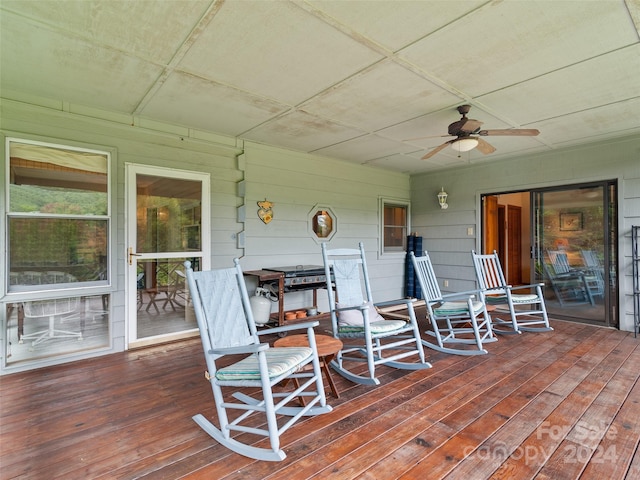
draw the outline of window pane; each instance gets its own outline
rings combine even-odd
[[[186,258],[159,259],[142,259],[137,261],[137,329],[136,334],[138,339],[180,332],[197,328],[197,322],[189,303],[186,281],[184,262],[188,259],[195,271],[199,271],[199,258]]]
[[[197,251],[201,250],[201,199],[202,185],[200,181],[186,180],[143,175],[137,175],[137,253],[148,253],[173,252],[187,250]]]
[[[6,365],[14,365],[40,359],[51,358],[108,346],[110,339],[109,328],[110,298],[108,294],[88,296],[53,298],[6,304]]]
[[[387,250],[391,250],[398,251],[405,249],[406,235],[406,229],[403,227],[384,227],[385,239],[385,246]]]
[[[47,285],[54,288],[61,288],[70,283],[102,281],[106,283],[107,263],[107,247],[108,221],[104,219],[96,220],[34,217],[30,218],[15,218],[9,217],[9,249],[10,291],[24,290],[21,286]]]
[[[407,222],[407,208],[403,205],[390,205],[388,204],[384,206],[384,224],[383,228],[384,238],[384,252],[397,252],[406,250]]]
[[[65,215],[107,215],[107,158],[105,154],[75,151],[38,145],[26,144],[11,141],[10,146],[10,211],[14,213],[41,213]]]

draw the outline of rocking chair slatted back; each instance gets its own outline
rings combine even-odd
[[[201,308],[204,315],[202,317],[203,324],[198,323],[200,330],[208,332],[209,343],[208,348],[224,348],[252,344],[258,342],[250,328],[251,322],[247,322],[246,318],[251,312],[245,312],[242,302],[242,294],[247,295],[245,285],[238,285],[237,267],[228,269],[216,270],[215,275],[209,274],[205,276],[202,272],[194,272],[193,276],[199,295],[194,295],[194,308]],[[215,323],[211,319],[216,319]]]
[[[368,291],[364,295],[361,283],[361,278],[360,274],[362,262],[360,258],[353,258],[351,259],[340,259],[330,260],[330,264],[332,268],[333,276],[336,286],[336,290],[340,292],[340,302],[345,305],[359,305],[372,299]],[[354,250],[354,254],[359,255],[360,251]],[[365,290],[369,290],[367,281],[365,286]]]
[[[485,290],[491,290],[493,294],[503,293],[506,285],[507,285],[499,259],[497,255],[475,255],[473,258],[480,289]]]
[[[431,261],[421,261],[415,262],[414,260],[413,264],[416,270],[416,275],[420,282],[426,302],[431,302],[442,301],[442,294],[437,281]],[[425,257],[428,258],[428,255],[425,251]]]

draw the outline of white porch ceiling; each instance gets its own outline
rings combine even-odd
[[[99,0],[59,1],[0,0],[0,89],[4,98],[42,97],[218,133],[253,141],[409,173],[417,173],[477,162],[483,162],[640,133],[640,0],[447,0],[385,1],[351,0],[165,0],[151,1]],[[466,103],[473,105],[469,116],[484,122],[483,129],[538,128],[538,137],[485,137],[498,150],[488,156],[474,150],[460,157],[448,148],[426,161],[420,157],[446,140],[447,125],[461,118],[455,108]]]

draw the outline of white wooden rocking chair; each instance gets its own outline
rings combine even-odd
[[[427,346],[441,352],[466,356],[488,354],[483,344],[497,341],[497,337],[493,334],[490,316],[478,290],[442,295],[428,252],[424,251],[424,256],[416,257],[414,252],[410,252],[410,257],[415,269],[415,273],[421,287],[427,309],[427,314],[431,322],[432,330],[427,331],[426,334],[435,338],[435,342],[422,341]]]
[[[327,281],[327,288],[333,336],[343,341],[344,346],[330,365],[341,375],[353,382],[363,384],[378,385],[380,382],[375,373],[377,365],[385,365],[395,368],[411,370],[431,368],[431,364],[426,361],[419,330],[413,306],[415,300],[404,299],[373,303],[363,244],[361,242],[358,249],[327,249],[326,243],[322,243],[322,252],[326,278],[333,281]],[[387,320],[380,315],[376,307],[388,307],[392,305],[403,305],[407,310],[409,319],[391,319]],[[362,374],[356,371],[358,362],[366,362],[367,370]],[[404,361],[410,357],[414,357],[414,361]]]
[[[513,286],[507,284],[496,250],[491,254],[478,254],[472,250],[472,257],[477,279],[486,303],[495,306],[506,305],[509,313],[509,320],[500,319],[494,314],[494,325],[508,326],[509,330],[494,328],[495,333],[520,333],[524,331],[532,332],[551,331],[544,298],[542,290],[544,283]]]
[[[280,447],[280,436],[301,417],[331,412],[332,408],[327,405],[313,329],[319,322],[308,322],[257,331],[239,261],[235,259],[235,268],[194,272],[189,262],[185,262],[187,282],[199,328],[208,371],[205,375],[212,387],[219,425],[215,425],[199,413],[193,418],[211,437],[234,452],[257,460],[279,461],[287,457]],[[260,335],[288,332],[295,329],[306,330],[309,346],[275,348],[260,342]],[[243,441],[247,433],[269,438],[270,448],[265,448]],[[236,391],[229,393],[230,388],[257,388],[257,395]],[[223,360],[225,366],[220,366],[221,359],[229,355],[243,355],[242,359]],[[284,386],[273,392],[273,386],[288,378],[294,382],[283,382]],[[299,406],[298,397],[305,397],[305,406]],[[242,435],[233,437],[234,432]],[[295,399],[295,405],[288,406]]]

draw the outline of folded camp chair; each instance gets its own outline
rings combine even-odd
[[[430,336],[435,337],[436,343],[424,341],[427,346],[441,352],[460,355],[478,355],[488,353],[483,344],[497,341],[492,329],[491,319],[481,298],[479,291],[464,292],[442,295],[428,254],[425,250],[424,256],[416,257],[414,252],[410,252],[410,257],[415,269],[415,273],[421,287],[433,331],[425,332]]]
[[[192,418],[214,439],[236,453],[259,460],[279,461],[287,457],[280,447],[280,435],[304,415],[309,416],[332,411],[326,403],[313,327],[319,322],[308,322],[257,331],[239,262],[236,258],[234,268],[194,272],[189,262],[185,262],[187,281],[200,333],[208,371],[205,375],[212,387],[219,426],[215,426],[200,413]],[[260,335],[286,332],[295,329],[305,329],[310,344],[305,347],[272,348],[258,339]],[[252,445],[247,434],[256,442],[256,436],[269,437],[270,448]],[[294,379],[283,386],[274,391],[272,387],[286,379]],[[301,407],[296,397],[305,397],[306,405]],[[229,390],[242,387],[243,392]],[[294,406],[287,406],[292,400],[296,400]]]
[[[495,328],[494,331],[498,333],[520,333],[524,331],[538,332],[554,330],[550,327],[542,290],[544,283],[513,286],[507,284],[496,250],[491,254],[478,254],[472,250],[472,257],[479,286],[483,293],[485,303],[489,305],[507,305],[510,316],[509,320],[500,319],[493,313],[493,320],[494,326],[508,326],[511,330],[506,330]]]
[[[430,368],[431,364],[426,361],[413,306],[413,300],[405,299],[373,303],[363,244],[361,242],[358,249],[340,249],[328,250],[326,243],[322,243],[322,252],[326,278],[333,280],[327,282],[327,288],[333,333],[334,337],[343,341],[344,346],[331,363],[332,367],[343,376],[351,381],[362,384],[378,385],[380,381],[375,375],[376,366],[383,365],[401,369],[414,370]],[[407,309],[408,319],[384,319],[375,307],[402,305]],[[358,362],[367,362],[367,371],[361,374],[357,371]],[[414,361],[400,361],[414,356]]]

